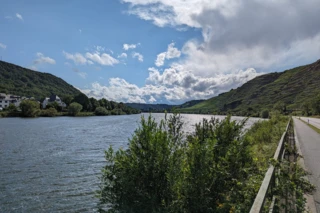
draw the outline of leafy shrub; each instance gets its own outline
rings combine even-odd
[[[58,113],[56,109],[54,108],[49,108],[45,110],[42,110],[41,112],[41,116],[49,117],[53,117],[58,115]]]
[[[107,109],[103,107],[97,107],[95,111],[95,115],[101,116],[108,115],[109,115],[109,113]]]
[[[269,118],[269,111],[267,110],[263,110],[261,113],[261,118]]]
[[[107,164],[103,170],[101,190],[99,192],[101,202],[109,205],[109,212],[130,212],[134,213],[171,212],[185,213],[198,212],[206,213],[213,212],[248,212],[258,189],[259,184],[253,174],[258,171],[253,160],[249,141],[242,133],[244,122],[237,123],[228,117],[221,122],[214,119],[209,120],[204,119],[202,123],[197,124],[195,133],[184,137],[182,130],[183,123],[180,116],[175,115],[163,120],[158,125],[150,115],[148,119],[142,117],[140,126],[129,141],[129,146],[127,150],[119,150],[115,152],[111,147],[105,153]]]
[[[82,109],[82,105],[76,102],[74,102],[70,104],[68,108],[68,110],[69,114],[74,116],[78,114]]]
[[[40,113],[40,104],[38,102],[30,100],[23,100],[20,104],[20,105],[22,116],[27,117],[37,117]]]

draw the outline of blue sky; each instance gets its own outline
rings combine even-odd
[[[100,98],[104,97],[111,100],[127,102],[156,103],[171,103],[176,104],[195,99],[209,98],[239,86],[258,75],[273,71],[279,71],[299,65],[310,63],[320,58],[320,25],[318,21],[320,17],[320,4],[318,0],[296,0],[296,4],[292,5],[289,0],[264,2],[257,0],[240,1],[224,0],[215,1],[207,0],[172,1],[168,0],[118,0],[98,1],[79,0],[75,1],[1,0],[0,17],[0,53],[2,60],[39,71],[52,73],[78,88],[89,96]]]

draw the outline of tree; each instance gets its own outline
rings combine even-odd
[[[68,106],[72,103],[73,97],[70,95],[66,95],[62,97],[62,101]]]
[[[278,102],[274,104],[273,109],[280,112],[281,113],[285,113],[286,111],[286,106],[284,102],[280,101],[278,101]]]
[[[89,98],[91,105],[92,109],[90,110],[95,111],[96,109],[96,108],[100,106],[99,101],[94,98]]]
[[[303,114],[307,116],[309,116],[311,113],[311,105],[313,105],[309,102],[306,102],[302,104]]]
[[[20,103],[20,107],[22,112],[22,116],[27,117],[37,117],[39,115],[40,111],[40,104],[38,102],[30,100],[24,100]]]
[[[183,124],[179,115],[174,115],[157,124],[151,116],[147,119],[142,118],[140,126],[129,141],[128,149],[114,152],[112,148],[105,152],[107,163],[103,171],[103,181],[100,193],[100,201],[109,204],[109,212],[153,213],[166,212],[192,213],[197,212],[205,213],[216,212],[235,212],[235,205],[238,212],[248,212],[257,191],[248,189],[253,185],[248,184],[252,170],[256,168],[252,159],[250,143],[242,133],[244,122],[231,121],[229,116],[224,120],[220,122],[214,119],[208,120],[204,119],[201,123],[197,124],[195,133],[184,137],[182,130]]]
[[[74,102],[78,103],[82,105],[84,111],[91,111],[92,109],[91,103],[89,99],[85,94],[81,93],[80,94],[74,97]]]
[[[320,93],[312,102],[311,104],[312,108],[312,109],[314,113],[315,114],[319,115],[320,113]]]
[[[57,110],[55,111],[61,111],[62,109],[61,105],[60,107],[58,103],[54,101],[55,102],[51,102],[46,105],[46,109],[53,108]]]
[[[70,104],[68,110],[69,114],[74,116],[78,114],[82,109],[83,108],[82,105],[76,102],[74,102]]]
[[[13,104],[9,104],[9,106],[5,109],[8,110],[10,112],[16,112],[17,111],[17,107]]]
[[[107,111],[104,107],[97,107],[95,110],[95,115],[101,116],[108,115],[109,115],[108,109]]]
[[[263,110],[261,113],[261,118],[269,118],[269,111],[267,110]]]

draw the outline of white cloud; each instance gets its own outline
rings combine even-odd
[[[132,55],[133,58],[137,58],[140,62],[143,62],[143,55],[137,52],[133,52]]]
[[[71,60],[76,64],[86,64],[88,61],[87,60],[82,54],[78,53],[73,54],[63,51],[63,53],[66,58],[67,59]]]
[[[91,88],[82,90],[85,94],[99,99],[103,97],[114,101],[147,103],[153,103],[158,100],[165,102],[168,101],[171,103],[181,103],[189,100],[210,98],[210,97],[237,87],[259,75],[254,69],[248,69],[244,71],[240,70],[234,74],[230,74],[218,75],[214,77],[207,78],[196,76],[190,72],[184,72],[186,71],[170,68],[165,70],[162,74],[155,68],[149,68],[150,73],[145,86],[139,87],[137,85],[128,83],[126,80],[118,78],[113,78],[109,79],[109,86],[104,86],[96,82],[91,85]]]
[[[82,33],[82,29],[79,29],[79,33],[81,34]]]
[[[87,52],[86,54],[86,58],[90,59],[92,61],[97,63],[101,65],[109,66],[113,66],[114,64],[118,64],[119,62],[119,61],[108,54],[107,53],[103,53],[101,54],[97,52],[95,53],[91,53]]]
[[[21,20],[23,21],[24,20],[21,14],[17,13],[16,12],[16,17]]]
[[[164,63],[166,56],[166,52],[163,52],[159,54],[158,53],[157,58],[155,62],[155,65],[159,67],[159,66],[163,66],[164,64]]]
[[[319,18],[320,10],[320,2],[317,0],[296,0],[294,5],[291,0],[271,1],[248,0],[244,1],[222,0],[218,1],[206,0],[192,0],[188,1],[182,0],[122,0],[129,4],[128,14],[133,14],[144,20],[152,21],[156,25],[161,27],[170,26],[178,29],[188,27],[202,29],[202,39],[188,41],[184,46],[183,51],[188,56],[184,60],[179,62],[179,65],[183,66],[187,69],[192,69],[192,72],[209,76],[218,73],[230,73],[243,68],[254,67],[259,70],[268,71],[281,70],[281,69],[309,63],[319,58],[320,52],[319,42],[317,43],[320,33],[320,22],[313,22]],[[308,45],[308,49],[295,44],[310,44],[311,41],[315,45]],[[286,16],[283,16],[283,10],[286,10]],[[158,64],[162,64],[160,59]]]
[[[181,51],[180,51],[176,48],[174,47],[174,43],[170,43],[172,44],[169,44],[166,52],[163,52],[157,55],[157,58],[155,62],[155,65],[159,67],[159,66],[163,66],[164,64],[165,59],[169,59],[178,58],[181,56]]]
[[[130,49],[134,49],[139,45],[141,44],[139,43],[137,44],[123,44],[123,48],[126,52],[127,51]]]
[[[56,64],[56,61],[53,59],[49,57],[44,56],[42,53],[38,52],[36,55],[37,56],[37,60],[36,58],[33,63],[34,65],[45,64]]]
[[[148,101],[149,103],[153,103],[156,102],[156,99],[152,96],[151,95]]]
[[[97,51],[92,53],[88,52],[84,55],[83,55],[80,53],[71,54],[64,51],[63,52],[63,53],[67,60],[68,59],[74,61],[75,64],[80,64],[82,65],[87,64],[91,65],[95,63],[94,62],[99,64],[102,65],[108,66],[112,66],[119,63],[119,61],[108,54],[106,53],[101,53]],[[98,45],[97,50],[103,51],[105,49],[104,48],[99,46]]]
[[[0,48],[5,49],[6,49],[7,46],[4,44],[0,43]]]
[[[122,54],[118,55],[118,58],[127,58],[127,54],[125,53],[120,53]]]

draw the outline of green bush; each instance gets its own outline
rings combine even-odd
[[[95,115],[102,116],[109,115],[109,113],[107,109],[103,107],[97,107],[95,110]]]
[[[180,116],[176,115],[164,120],[158,124],[149,116],[148,120],[142,117],[140,126],[129,141],[129,146],[127,150],[119,150],[115,152],[111,147],[105,153],[107,164],[103,170],[101,190],[99,192],[101,202],[109,205],[109,212],[130,212],[134,213],[173,212],[189,213],[196,212],[249,212],[250,208],[259,186],[254,175],[258,170],[252,156],[249,140],[242,134],[244,122],[240,123],[232,122],[229,117],[222,121],[205,119],[195,127],[195,133],[184,137],[182,130],[183,123]]]
[[[38,102],[30,100],[23,100],[20,104],[21,112],[22,116],[27,117],[37,117],[40,113],[40,104]]]
[[[70,115],[76,116],[82,109],[82,105],[76,102],[74,102],[70,104],[68,108],[68,111]]]
[[[269,118],[269,111],[267,110],[263,110],[261,113],[261,118]]]
[[[54,108],[49,108],[45,110],[42,110],[41,112],[41,116],[48,117],[53,117],[58,115],[58,113],[56,109]]]

